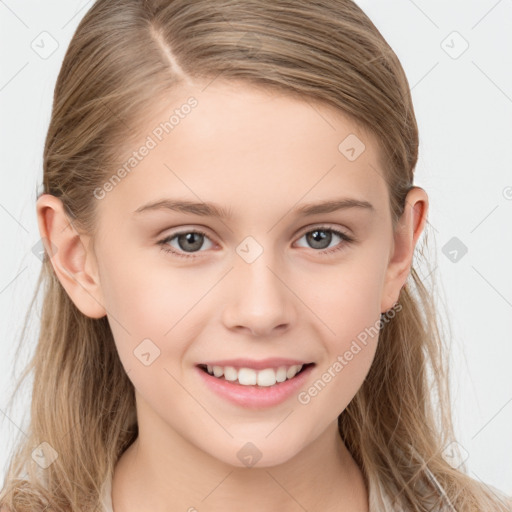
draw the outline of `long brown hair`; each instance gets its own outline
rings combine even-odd
[[[356,124],[370,131],[380,143],[382,169],[388,186],[393,227],[404,210],[406,194],[413,186],[413,175],[418,156],[418,132],[408,82],[399,60],[370,19],[350,0],[98,0],[83,18],[70,42],[56,83],[52,113],[43,154],[43,191],[61,199],[75,227],[94,234],[96,211],[94,193],[118,167],[123,149],[129,147],[149,106],[184,80],[213,80],[218,77],[280,91],[341,109]],[[116,461],[138,435],[133,386],[119,360],[107,318],[89,319],[75,307],[56,276],[50,260],[45,256],[34,297],[44,288],[38,345],[16,388],[31,374],[33,379],[30,425],[13,453],[0,503],[15,511],[87,511],[97,509],[104,480],[110,478]],[[418,264],[430,265],[422,247],[417,249],[408,281],[399,295],[400,311],[381,328],[376,355],[365,382],[339,418],[339,433],[373,489],[395,498],[395,505],[413,511],[427,511],[432,500],[460,511],[508,511],[487,487],[449,464],[442,456],[444,447],[455,440],[451,417],[446,354],[449,348],[434,306],[434,285],[429,291],[416,270]],[[34,448],[51,458],[54,450],[58,457],[44,470],[31,459]]]

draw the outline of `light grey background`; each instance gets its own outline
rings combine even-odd
[[[430,201],[428,237],[432,245],[434,274],[423,276],[441,283],[453,337],[451,383],[456,432],[471,476],[512,494],[512,336],[512,166],[512,0],[451,1],[401,0],[388,1],[360,0],[356,3],[363,8],[399,56],[410,82],[420,131],[420,155],[415,182],[427,191]],[[14,351],[41,264],[31,249],[39,240],[34,203],[42,178],[42,148],[49,119],[54,85],[65,50],[79,21],[93,2],[75,0],[31,1],[0,0],[1,69],[0,74],[1,150],[0,223],[2,244],[0,274],[0,475],[2,479],[15,435],[21,435],[29,408],[29,387],[24,394],[24,399],[7,418],[4,411],[10,393]],[[37,313],[29,335],[33,346],[37,337]],[[14,369],[19,376],[23,364]],[[461,253],[462,243],[468,252]]]

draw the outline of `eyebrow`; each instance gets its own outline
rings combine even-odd
[[[156,210],[168,210],[175,211],[203,216],[217,217],[223,219],[232,219],[232,210],[224,208],[213,203],[197,202],[182,200],[163,199],[146,204],[136,209],[133,213],[139,213]],[[298,215],[302,217],[319,214],[331,213],[336,211],[354,208],[358,208],[372,212],[376,212],[374,206],[367,201],[351,198],[342,198],[304,204],[294,210]]]

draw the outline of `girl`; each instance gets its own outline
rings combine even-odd
[[[37,201],[38,225],[46,250],[40,281],[45,290],[39,343],[28,369],[34,376],[30,431],[14,455],[0,499],[1,510],[34,511],[308,510],[313,511],[510,511],[511,499],[466,475],[456,461],[443,348],[431,297],[412,265],[416,244],[426,225],[428,196],[412,183],[418,148],[418,134],[408,83],[398,59],[366,15],[350,0],[287,1],[243,0],[98,0],[82,20],[69,46],[56,84],[53,111],[45,146],[43,190]]]

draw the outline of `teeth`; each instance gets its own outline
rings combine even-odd
[[[225,380],[234,382],[238,380],[239,384],[248,386],[252,385],[267,386],[272,386],[276,384],[292,378],[302,369],[303,365],[280,366],[277,370],[270,368],[263,369],[258,371],[250,368],[241,368],[238,370],[233,367],[228,366],[224,367],[207,365],[207,370],[209,374],[219,378],[224,376]]]
[[[287,372],[286,367],[279,367],[276,373],[276,381],[279,382],[283,382],[286,380],[287,376]]]
[[[240,384],[247,385],[256,385],[257,381],[257,372],[254,370],[247,368],[241,368],[238,372],[238,380]]]
[[[269,368],[270,369],[265,369],[258,372],[257,375],[257,384],[260,386],[271,386],[276,384],[276,373],[273,369]]]
[[[235,381],[238,379],[238,375],[236,369],[228,366],[224,368],[224,378],[229,381]]]

